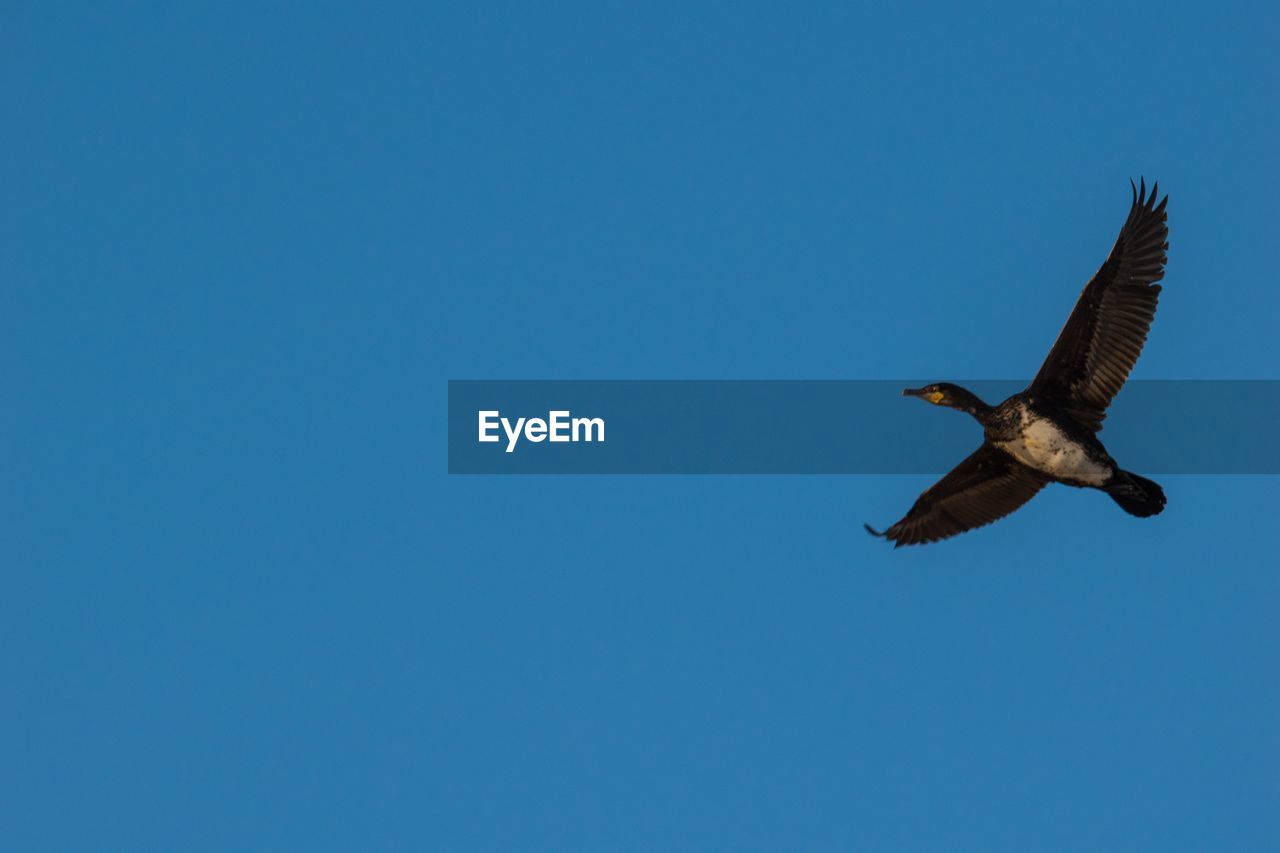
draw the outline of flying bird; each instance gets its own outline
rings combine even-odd
[[[1127,513],[1146,518],[1162,512],[1167,501],[1159,484],[1120,468],[1097,438],[1108,407],[1128,377],[1141,352],[1154,317],[1167,258],[1167,196],[1157,203],[1158,183],[1147,194],[1144,180],[1134,188],[1131,209],[1108,258],[1087,285],[1034,380],[1025,390],[992,407],[964,388],[945,382],[904,390],[902,394],[968,413],[984,426],[984,442],[978,449],[919,497],[904,518],[881,532],[865,524],[867,531],[894,542],[895,547],[938,541],[993,522],[1017,510],[1051,482],[1104,491]]]

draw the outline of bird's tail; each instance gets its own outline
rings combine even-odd
[[[1149,517],[1159,514],[1167,504],[1163,489],[1155,482],[1129,472],[1117,470],[1114,476],[1104,489],[1123,510],[1132,515],[1140,517]]]

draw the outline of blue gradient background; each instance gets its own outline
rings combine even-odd
[[[1276,478],[1169,477],[1166,514],[1136,522],[1099,495],[1053,488],[1005,523],[940,546],[894,552],[860,529],[901,515],[928,477],[465,478],[446,475],[446,381],[451,378],[842,378],[1024,376],[1034,370],[1125,216],[1129,176],[1157,176],[1171,193],[1172,247],[1164,301],[1138,377],[1276,379],[1276,5],[803,5],[787,11],[743,4],[211,5],[7,3],[0,32],[1,157],[0,658],[0,845],[11,850],[1275,850],[1280,842],[1280,717]]]

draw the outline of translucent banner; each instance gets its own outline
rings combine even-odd
[[[937,474],[947,471],[982,442],[982,428],[968,415],[901,396],[902,388],[924,385],[927,380],[778,381],[684,381],[461,380],[448,382],[448,470],[454,474]],[[1280,474],[1280,380],[1135,380],[1128,383],[1111,408],[1100,437],[1114,458],[1127,469],[1146,474]],[[1026,387],[1025,380],[955,380],[993,405]]]

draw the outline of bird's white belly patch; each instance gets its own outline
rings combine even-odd
[[[999,447],[1027,466],[1055,477],[1062,478],[1090,485],[1101,485],[1109,479],[1111,472],[1107,466],[1090,458],[1082,445],[1069,439],[1050,421],[1040,418],[1030,419],[1025,414],[1020,436],[1011,441],[998,443]]]

